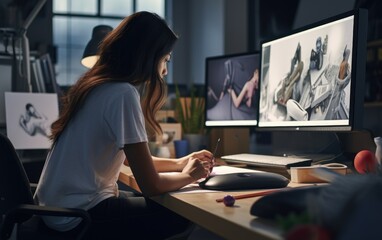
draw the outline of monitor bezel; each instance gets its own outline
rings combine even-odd
[[[207,106],[208,96],[209,76],[208,65],[209,61],[239,57],[244,57],[248,56],[257,55],[259,63],[258,69],[260,74],[260,63],[261,57],[259,51],[248,51],[244,52],[229,54],[210,56],[205,58],[205,94],[204,92],[205,102],[206,106],[204,110],[204,127],[209,128],[227,128],[227,127],[231,128],[256,127],[258,123],[258,115],[259,111],[256,108],[256,118],[252,120],[208,120],[207,117],[207,110],[208,112]],[[258,88],[254,94],[258,95],[259,89]],[[256,102],[254,107],[258,108],[259,105]],[[258,97],[255,96],[257,101]]]
[[[260,64],[258,101],[258,118],[256,130],[261,131],[351,131],[363,129],[362,123],[364,98],[364,92],[366,73],[366,58],[367,36],[368,13],[366,9],[358,9],[339,14],[293,30],[288,33],[262,40],[260,44]],[[300,33],[324,25],[346,18],[354,16],[353,33],[353,38],[351,72],[351,96],[355,96],[350,99],[349,120],[348,124],[344,125],[321,125],[307,126],[303,125],[287,126],[262,126],[260,120],[260,100],[263,75],[262,63],[263,57],[263,45],[267,43]]]

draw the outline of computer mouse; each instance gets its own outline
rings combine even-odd
[[[327,185],[311,185],[313,186],[300,187],[287,189],[264,196],[254,202],[250,210],[250,214],[254,216],[269,219],[275,219],[281,216],[287,216],[290,214],[300,214],[306,210],[308,206],[309,202],[309,198],[317,196]]]
[[[289,179],[279,174],[268,172],[242,172],[238,173],[232,173],[215,175],[207,177],[205,180],[199,183],[199,186],[204,189],[215,190],[233,190],[256,189],[261,189],[282,188],[287,186],[289,182]]]

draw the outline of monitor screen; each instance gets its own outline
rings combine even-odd
[[[348,12],[297,30],[287,35],[261,42],[261,57],[259,107],[259,116],[258,129],[338,131],[348,131],[358,128],[362,128],[361,123],[364,98],[364,90],[366,55],[367,25],[367,11],[361,9],[356,11]]]
[[[256,126],[258,115],[258,97],[256,96],[258,91],[259,68],[259,64],[260,53],[243,53],[239,54],[210,57],[206,58],[206,72],[205,95],[206,99],[205,126]]]

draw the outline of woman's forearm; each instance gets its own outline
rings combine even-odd
[[[179,160],[181,159],[165,158],[161,158],[153,156],[154,157],[152,157],[154,161],[153,162],[155,167],[158,172],[171,172],[182,171],[184,164],[181,163],[184,162]]]

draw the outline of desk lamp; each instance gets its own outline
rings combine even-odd
[[[88,68],[92,68],[97,61],[99,57],[97,54],[98,49],[99,45],[106,35],[111,32],[113,28],[107,25],[98,25],[93,28],[92,37],[91,39],[86,46],[83,55],[81,62],[84,66]]]

